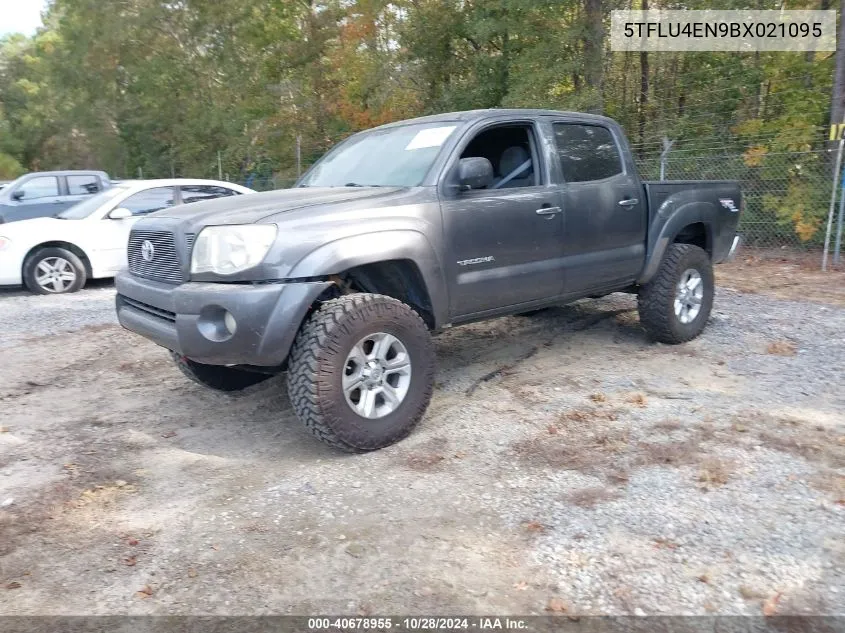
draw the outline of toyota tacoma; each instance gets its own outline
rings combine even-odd
[[[238,391],[284,371],[294,412],[319,440],[353,453],[383,448],[407,436],[423,416],[432,395],[436,365],[432,334],[444,328],[622,291],[637,294],[640,323],[655,341],[678,344],[700,335],[710,315],[714,294],[713,264],[730,259],[739,242],[736,230],[743,199],[736,181],[640,181],[623,131],[615,121],[601,116],[541,110],[482,110],[437,115],[389,124],[350,136],[320,159],[291,189],[208,201],[160,211],[137,222],[128,241],[128,269],[118,274],[116,306],[120,324],[169,350],[178,368],[193,381],[217,390]]]

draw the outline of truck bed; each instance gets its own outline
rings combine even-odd
[[[708,249],[714,262],[718,263],[727,256],[734,238],[742,204],[740,185],[738,181],[722,180],[669,180],[665,181],[643,181],[642,184],[648,208],[650,252],[670,215],[676,213],[679,208],[686,207],[706,225],[712,227],[713,232],[707,234]],[[691,215],[685,214],[688,222]]]

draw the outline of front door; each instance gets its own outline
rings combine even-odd
[[[450,283],[450,305],[452,317],[460,317],[498,308],[559,295],[563,286],[561,248],[563,223],[558,189],[550,184],[544,158],[532,124],[510,123],[484,128],[457,150],[459,158],[479,156],[489,159],[494,169],[494,181],[490,188],[458,192],[442,202],[445,235],[448,241],[446,269]]]
[[[55,176],[40,176],[26,180],[9,193],[12,197],[3,210],[2,214],[6,222],[18,221],[40,217],[50,217],[67,207],[59,190],[59,179]]]
[[[644,263],[647,222],[646,200],[637,176],[626,170],[618,144],[609,128],[601,125],[562,122],[554,124],[554,136],[564,182],[561,187],[564,216],[563,250],[565,258],[565,292],[577,294],[632,282],[640,272]]]

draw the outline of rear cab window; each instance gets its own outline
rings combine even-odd
[[[74,196],[85,195],[92,195],[101,191],[102,187],[99,179],[95,174],[86,175],[68,175],[66,179],[68,190],[68,195]]]
[[[624,173],[622,159],[618,146],[610,129],[601,125],[591,124],[554,122],[553,126],[555,142],[564,181],[568,183],[587,182],[602,180]]]

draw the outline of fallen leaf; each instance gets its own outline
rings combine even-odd
[[[779,602],[783,592],[779,592],[764,602],[762,609],[764,616],[769,617],[774,616],[777,612]]]
[[[520,582],[514,584],[513,586],[516,590],[520,591],[524,591],[528,589],[528,583],[524,581],[520,581]]]
[[[145,599],[150,597],[153,595],[154,591],[149,585],[145,585],[145,586],[136,592],[136,596],[141,599]]]
[[[767,595],[754,588],[747,585],[741,585],[739,588],[739,592],[743,598],[747,600],[765,598]]]
[[[220,549],[219,548],[216,544],[212,544],[211,547],[212,549],[216,551]]]
[[[554,613],[564,613],[568,611],[568,608],[565,602],[560,598],[556,597],[552,597],[548,602],[544,610]]]
[[[130,538],[127,540],[127,544],[131,546],[136,546],[140,543],[139,542],[137,539],[134,538]]]
[[[190,568],[188,572],[189,577],[194,578],[196,578],[198,575],[197,571],[193,568]]]
[[[766,350],[768,354],[783,356],[793,356],[797,354],[797,349],[794,343],[784,340],[782,340],[773,342],[768,345]]]
[[[556,426],[550,424],[547,428],[548,433],[553,435],[558,434],[558,430]]]
[[[606,402],[607,398],[604,394],[600,393],[594,393],[589,396],[592,401],[598,403]]]
[[[454,457],[458,459],[462,459],[466,456],[466,452],[460,451],[456,453],[455,452]]]
[[[20,583],[16,581],[13,581],[6,584],[5,587],[8,590],[17,589],[21,587],[21,583]]]
[[[524,527],[527,531],[536,533],[545,531],[545,526],[537,521],[530,521],[526,523],[525,522]]]
[[[709,583],[710,579],[709,575],[705,573],[698,576],[697,579],[698,580],[703,583]]]
[[[137,561],[136,556],[132,555],[124,559],[123,562],[126,566],[135,566]]]

